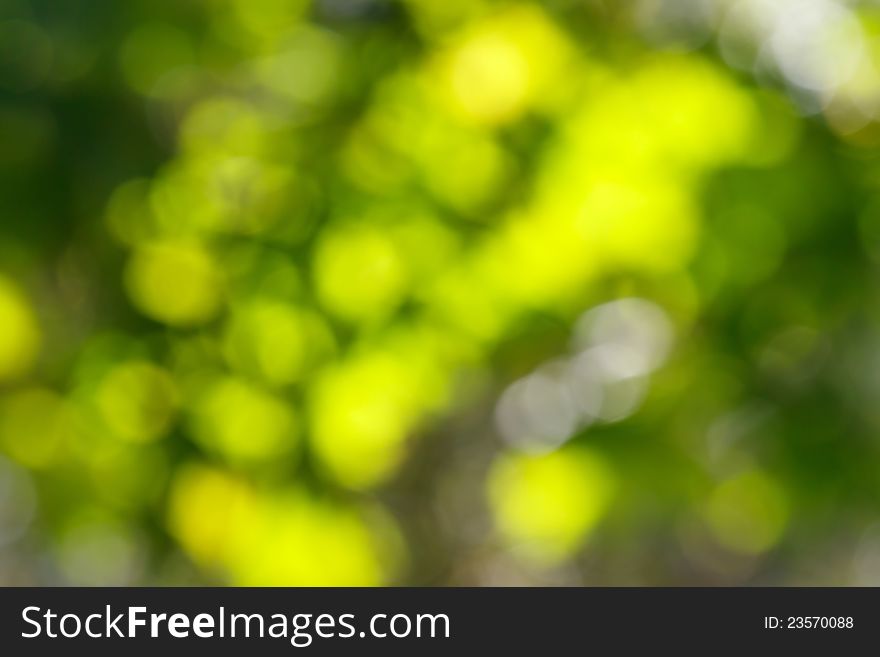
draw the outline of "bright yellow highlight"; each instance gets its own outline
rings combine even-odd
[[[278,491],[258,491],[228,474],[201,466],[193,466],[182,471],[173,482],[169,508],[169,523],[171,531],[185,549],[200,565],[225,573],[234,585],[271,586],[337,585],[365,586],[382,584],[397,557],[394,532],[385,519],[373,519],[372,528],[367,522],[370,518],[355,508],[312,497],[297,488]]]
[[[178,401],[174,382],[166,371],[146,361],[131,361],[119,365],[110,370],[101,382],[96,393],[97,406],[105,423],[113,435],[125,441],[140,443],[159,439],[167,433],[174,418]]]
[[[376,586],[384,582],[396,556],[383,548],[395,546],[390,539],[373,533],[362,514],[353,508],[311,497],[301,490],[293,489],[266,499],[260,508],[240,553],[233,555],[230,565],[233,581],[243,585],[262,586],[270,585],[325,586]]]
[[[706,517],[710,527],[718,541],[731,550],[747,554],[760,554],[772,548],[782,537],[788,520],[789,508],[783,489],[768,475],[759,471],[748,471],[724,482],[715,490],[710,499],[706,511]]]
[[[241,379],[227,377],[212,384],[201,396],[196,406],[194,422],[194,438],[207,450],[223,457],[233,465],[247,465],[266,461],[290,453],[297,445],[297,420],[292,408],[281,399]]]
[[[270,300],[257,300],[235,311],[225,334],[224,346],[227,359],[237,369],[260,377],[271,384],[282,385],[298,382],[309,369],[332,352],[334,346],[332,334],[319,314],[278,301]]]
[[[691,254],[697,233],[697,216],[689,197],[677,186],[652,183],[646,180],[632,181],[596,181],[584,203],[578,225],[583,237],[594,249],[606,266],[630,268],[646,271],[668,271],[678,269]]]
[[[528,88],[528,62],[516,43],[497,34],[477,35],[464,44],[455,52],[451,66],[451,82],[453,97],[461,110],[471,117],[487,123],[504,122],[521,112],[527,100]]]
[[[668,162],[685,161],[693,165],[713,166],[744,157],[758,119],[753,101],[729,76],[704,59],[671,56],[660,58],[645,68],[633,81],[628,93],[633,109],[640,112],[643,122],[639,129],[657,136]],[[649,105],[639,104],[647,98],[651,100]]]
[[[216,568],[226,560],[228,552],[237,532],[249,531],[248,521],[256,503],[254,494],[244,482],[226,473],[201,466],[189,466],[181,469],[173,480],[169,498],[168,525],[171,532],[196,562],[205,567]]]
[[[624,175],[648,174],[649,178],[686,173],[696,167],[714,166],[739,159],[746,155],[758,126],[757,110],[750,96],[717,67],[699,58],[664,55],[646,63],[629,77],[604,81],[602,92],[588,99],[581,112],[571,117],[565,138],[566,152],[580,159],[567,162],[575,174],[580,164],[580,177],[597,173]],[[547,184],[558,189],[558,181],[551,178]]]
[[[516,550],[539,563],[554,563],[572,555],[594,528],[607,508],[613,489],[614,476],[602,458],[585,448],[573,447],[540,456],[509,454],[503,456],[493,465],[488,482],[489,499],[500,531]]]
[[[492,287],[497,294],[528,305],[553,303],[582,288],[583,283],[598,270],[600,250],[595,237],[577,229],[575,221],[564,214],[551,211],[511,217],[485,255],[485,265],[491,274]],[[511,262],[517,263],[517,267],[510,267]]]
[[[7,454],[21,464],[31,468],[43,468],[54,464],[65,445],[70,439],[73,423],[73,413],[65,400],[52,391],[40,388],[29,388],[14,392],[0,403],[0,445]]]
[[[495,199],[508,181],[515,165],[509,155],[497,142],[496,138],[478,126],[469,125],[442,111],[437,101],[426,88],[434,84],[414,75],[399,74],[384,82],[378,91],[376,101],[362,120],[352,132],[343,153],[343,166],[355,184],[370,191],[387,193],[398,190],[410,177],[417,177],[442,204],[475,219],[486,220],[486,206]],[[425,208],[413,208],[413,213],[425,213]]]
[[[25,298],[12,284],[0,276],[0,381],[18,378],[29,370],[37,356],[40,343],[40,331],[35,317]]]
[[[407,272],[401,255],[390,238],[378,227],[362,224],[346,224],[326,231],[317,247],[315,271],[317,290],[321,301],[326,308],[341,318],[354,322],[366,322],[387,316],[402,300],[407,288]]]
[[[405,440],[424,404],[415,374],[409,364],[384,353],[376,353],[331,368],[324,372],[315,384],[311,404],[311,418],[313,448],[320,462],[339,483],[354,488],[364,488],[380,482],[393,472],[404,455]]]
[[[460,42],[441,60],[440,73],[448,91],[453,108],[464,118],[477,124],[492,125],[507,123],[520,117],[527,109],[544,101],[543,95],[552,93],[554,84],[562,87],[561,73],[569,55],[569,46],[559,29],[536,7],[523,5],[511,8],[490,17],[467,32]]]
[[[148,317],[172,326],[189,326],[203,323],[213,318],[220,308],[222,299],[220,275],[212,258],[204,249],[195,245],[182,243],[156,243],[137,250],[128,264],[125,281],[129,295],[135,306]]]

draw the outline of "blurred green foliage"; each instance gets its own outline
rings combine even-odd
[[[880,14],[868,3],[731,1],[233,0],[109,3],[6,0],[0,14],[0,583],[322,585],[439,584],[860,584],[880,582],[880,305],[880,71]]]

